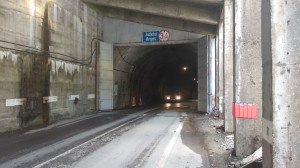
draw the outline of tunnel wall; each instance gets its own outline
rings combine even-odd
[[[161,45],[143,46],[139,45],[133,46],[114,46],[114,80],[115,86],[114,103],[114,108],[116,109],[142,105],[150,105],[165,102],[165,97],[168,95],[173,96],[176,94],[180,94],[183,100],[197,97],[197,85],[196,81],[197,71],[197,43],[189,43],[187,44]],[[182,70],[183,66],[189,67],[187,71]]]
[[[149,75],[143,70],[143,66],[138,64],[137,60],[144,57],[146,53],[150,52],[154,49],[146,46],[115,46],[114,49],[114,105],[114,109],[128,108],[134,106],[138,106],[145,105],[149,97],[147,97],[148,93],[152,91],[151,80],[148,79]]]
[[[3,132],[33,125],[43,124],[63,118],[91,112],[94,108],[95,78],[94,62],[88,66],[80,63],[89,63],[89,61],[82,61],[82,59],[88,59],[90,55],[90,45],[92,38],[97,37],[97,26],[102,23],[95,9],[90,8],[79,0],[59,0],[47,3],[47,1],[27,0],[29,1],[4,1],[0,3],[0,41],[0,80],[0,132]],[[75,97],[79,97],[79,102],[74,104]]]
[[[130,81],[132,73],[134,66],[130,64],[129,59],[128,62],[126,58],[124,58],[125,53],[129,51],[131,47],[125,46],[127,47],[114,47],[114,52],[113,50],[114,56],[114,104],[113,108],[116,109],[124,108],[133,106],[132,105],[131,93],[130,86]]]

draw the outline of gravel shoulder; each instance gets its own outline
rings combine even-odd
[[[233,149],[234,145],[233,144],[233,134],[231,133],[225,133],[223,127],[223,120],[217,117],[212,116],[205,114],[192,114],[192,121],[202,144],[207,152],[208,152],[210,168],[226,168],[226,161],[228,157]]]

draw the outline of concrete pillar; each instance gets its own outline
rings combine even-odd
[[[216,38],[212,36],[208,36],[208,57],[208,84],[207,82],[208,88],[208,95],[207,93],[208,99],[208,103],[207,107],[208,107],[207,111],[209,112],[213,112],[213,111],[216,106],[216,98],[215,91],[216,87],[215,78],[215,67],[216,49]]]
[[[216,110],[219,112],[220,112],[219,110],[219,95],[220,97],[219,92],[219,29],[216,35],[216,45],[215,45],[216,47],[215,51],[216,55],[215,62],[215,87],[216,85],[215,89],[216,103],[215,111]],[[222,113],[220,113],[218,113],[220,114]]]
[[[203,112],[208,112],[207,110],[208,98],[207,93],[208,87],[207,83],[208,83],[208,43],[208,37],[206,36],[199,39],[198,44],[198,79],[197,77],[198,85],[198,111]]]
[[[300,163],[300,145],[299,141],[300,137],[300,114],[299,110],[300,106],[299,100],[300,94],[299,86],[300,80],[300,59],[299,55],[300,51],[300,27],[299,29],[300,22],[299,18],[300,14],[300,0],[278,1],[262,0],[262,38],[263,73],[263,105],[264,103],[263,114],[263,166],[267,168],[280,168],[284,167],[293,168],[299,167]]]
[[[261,141],[262,127],[261,117],[262,115],[261,111],[262,91],[262,68],[261,45],[261,1],[245,1],[238,0],[234,1],[235,15],[234,17],[235,21],[234,42],[235,46],[234,61],[234,102],[239,103],[258,103],[259,111],[256,119],[234,118],[235,147],[235,152],[237,156],[246,156],[251,154],[262,145]]]
[[[198,44],[198,111],[203,112],[208,112],[208,113],[212,112],[212,109],[215,103],[214,101],[215,91],[215,63],[214,65],[215,59],[215,38],[212,36],[206,36],[199,39]]]
[[[223,53],[224,57],[223,61],[224,65],[223,64],[224,70],[224,110],[223,108],[224,116],[224,123],[225,131],[228,132],[233,132],[233,118],[232,113],[233,91],[233,55],[234,51],[233,34],[233,27],[234,23],[233,16],[233,0],[225,0],[224,3],[224,38]]]
[[[224,110],[223,112],[224,106],[224,101],[223,103],[224,97],[224,64],[223,60],[224,54],[223,55],[224,48],[223,50],[224,42],[224,29],[223,14],[224,16],[223,10],[220,18],[218,34],[218,67],[216,70],[218,71],[217,76],[218,74],[218,82],[216,83],[218,88],[218,97],[217,104],[220,115],[224,118]]]

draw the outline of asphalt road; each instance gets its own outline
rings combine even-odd
[[[208,167],[208,158],[207,153],[202,146],[193,126],[189,119],[189,115],[195,111],[193,103],[181,103],[167,104],[159,108],[153,108],[146,110],[134,111],[130,110],[119,112],[108,112],[60,122],[41,129],[0,136],[0,167],[33,167],[37,168],[42,167],[61,167],[94,168],[104,167],[109,168],[132,167],[152,167],[193,168]]]

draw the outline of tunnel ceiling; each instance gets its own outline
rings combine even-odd
[[[187,44],[175,44],[165,45],[143,46],[120,47],[115,47],[115,52],[122,55],[123,59],[115,60],[116,64],[119,68],[125,68],[129,65],[126,63],[128,63],[137,67],[142,67],[150,71],[160,66],[165,65],[172,66],[176,64],[184,65],[182,64],[190,65],[197,63],[193,62],[197,57],[197,43],[189,43]]]
[[[149,1],[131,0],[82,0],[83,2],[91,4],[97,6],[102,15],[114,18],[152,25],[169,28],[191,32],[203,34],[215,34],[217,29],[218,21],[219,23],[220,10],[224,0],[153,0]]]

